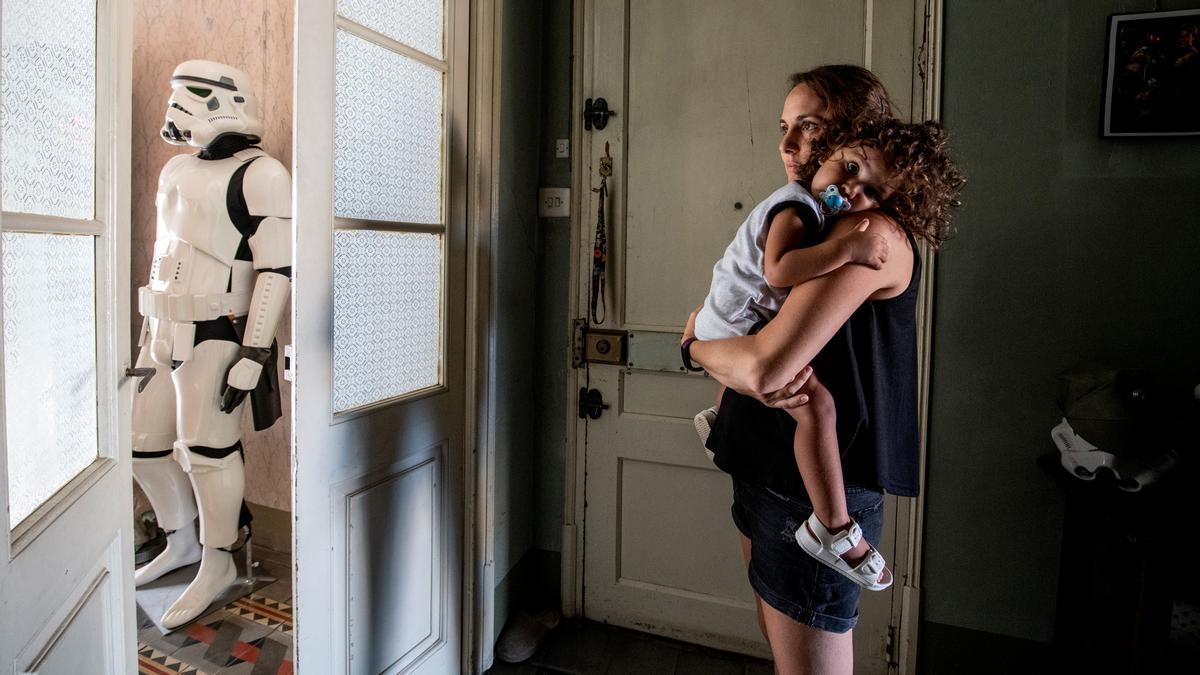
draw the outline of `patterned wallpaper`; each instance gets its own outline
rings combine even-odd
[[[262,147],[286,166],[291,167],[293,10],[291,0],[136,0],[134,22],[132,172],[132,284],[134,345],[141,321],[136,314],[136,288],[147,280],[155,233],[155,195],[158,175],[165,162],[182,149],[163,142],[159,134],[170,93],[168,79],[178,62],[199,58],[227,63],[248,72],[258,96],[260,116],[265,126]],[[290,384],[281,379],[285,416],[266,432],[253,432],[248,412],[245,417],[246,500],[283,510],[290,510]],[[278,332],[280,345],[290,342],[291,327],[287,314]]]

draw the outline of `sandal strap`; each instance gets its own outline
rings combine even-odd
[[[869,577],[872,581],[877,580],[879,576],[885,568],[885,560],[872,545],[865,559],[854,569],[859,576]]]
[[[826,529],[826,533],[832,535],[828,545],[829,550],[840,557],[848,551],[854,548],[861,541],[862,535],[862,531],[858,523],[852,520],[850,527],[842,531],[835,533],[830,532]]]

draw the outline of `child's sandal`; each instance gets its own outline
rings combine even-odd
[[[853,566],[840,556],[857,546],[862,537],[861,527],[852,520],[849,528],[838,532],[830,532],[813,513],[795,533],[795,539],[802,549],[814,558],[867,590],[879,591],[888,588],[892,583],[893,579],[884,559],[874,546],[870,546],[866,556],[857,566]]]

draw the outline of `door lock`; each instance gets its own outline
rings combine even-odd
[[[601,417],[603,410],[610,409],[609,405],[603,402],[602,395],[600,391],[596,389],[581,388],[579,393],[578,410],[578,417],[581,419],[589,418],[593,420],[597,420]]]
[[[595,99],[588,98],[585,102],[584,119],[584,126],[586,130],[592,130],[593,126],[597,130],[602,130],[607,127],[608,117],[616,115],[616,111],[609,109],[608,104],[605,98],[600,97]]]

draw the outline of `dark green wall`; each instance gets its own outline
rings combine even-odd
[[[555,139],[570,137],[571,53],[571,3],[557,0],[506,0],[504,7],[500,147],[500,229],[495,240],[495,288],[497,389],[494,397],[497,438],[496,632],[514,610],[558,606],[561,538],[563,515],[567,399],[566,384],[569,366],[568,326],[570,223],[569,218],[537,218],[538,187],[570,187],[570,158],[555,158]]]
[[[1083,361],[1162,368],[1197,367],[1200,337],[1200,140],[1105,140],[1098,136],[1107,17],[1112,12],[1147,10],[1152,4],[1105,0],[946,2],[944,65],[943,120],[952,133],[956,154],[969,181],[958,218],[959,235],[938,255],[925,539],[923,618],[928,621],[1046,642],[1052,634],[1063,499],[1034,463],[1037,455],[1053,450],[1048,431],[1059,418],[1054,395],[1057,374]],[[1196,7],[1196,2],[1161,2],[1162,10]]]
[[[508,576],[533,545],[538,412],[530,404],[538,387],[535,380],[536,300],[539,281],[536,276],[538,228],[536,195],[539,175],[541,2],[537,0],[504,0],[501,38],[498,202],[499,224],[493,235],[493,344],[495,383],[491,398],[495,439],[495,529],[496,629],[498,634],[511,609],[519,608],[524,590],[519,583],[505,583]]]

